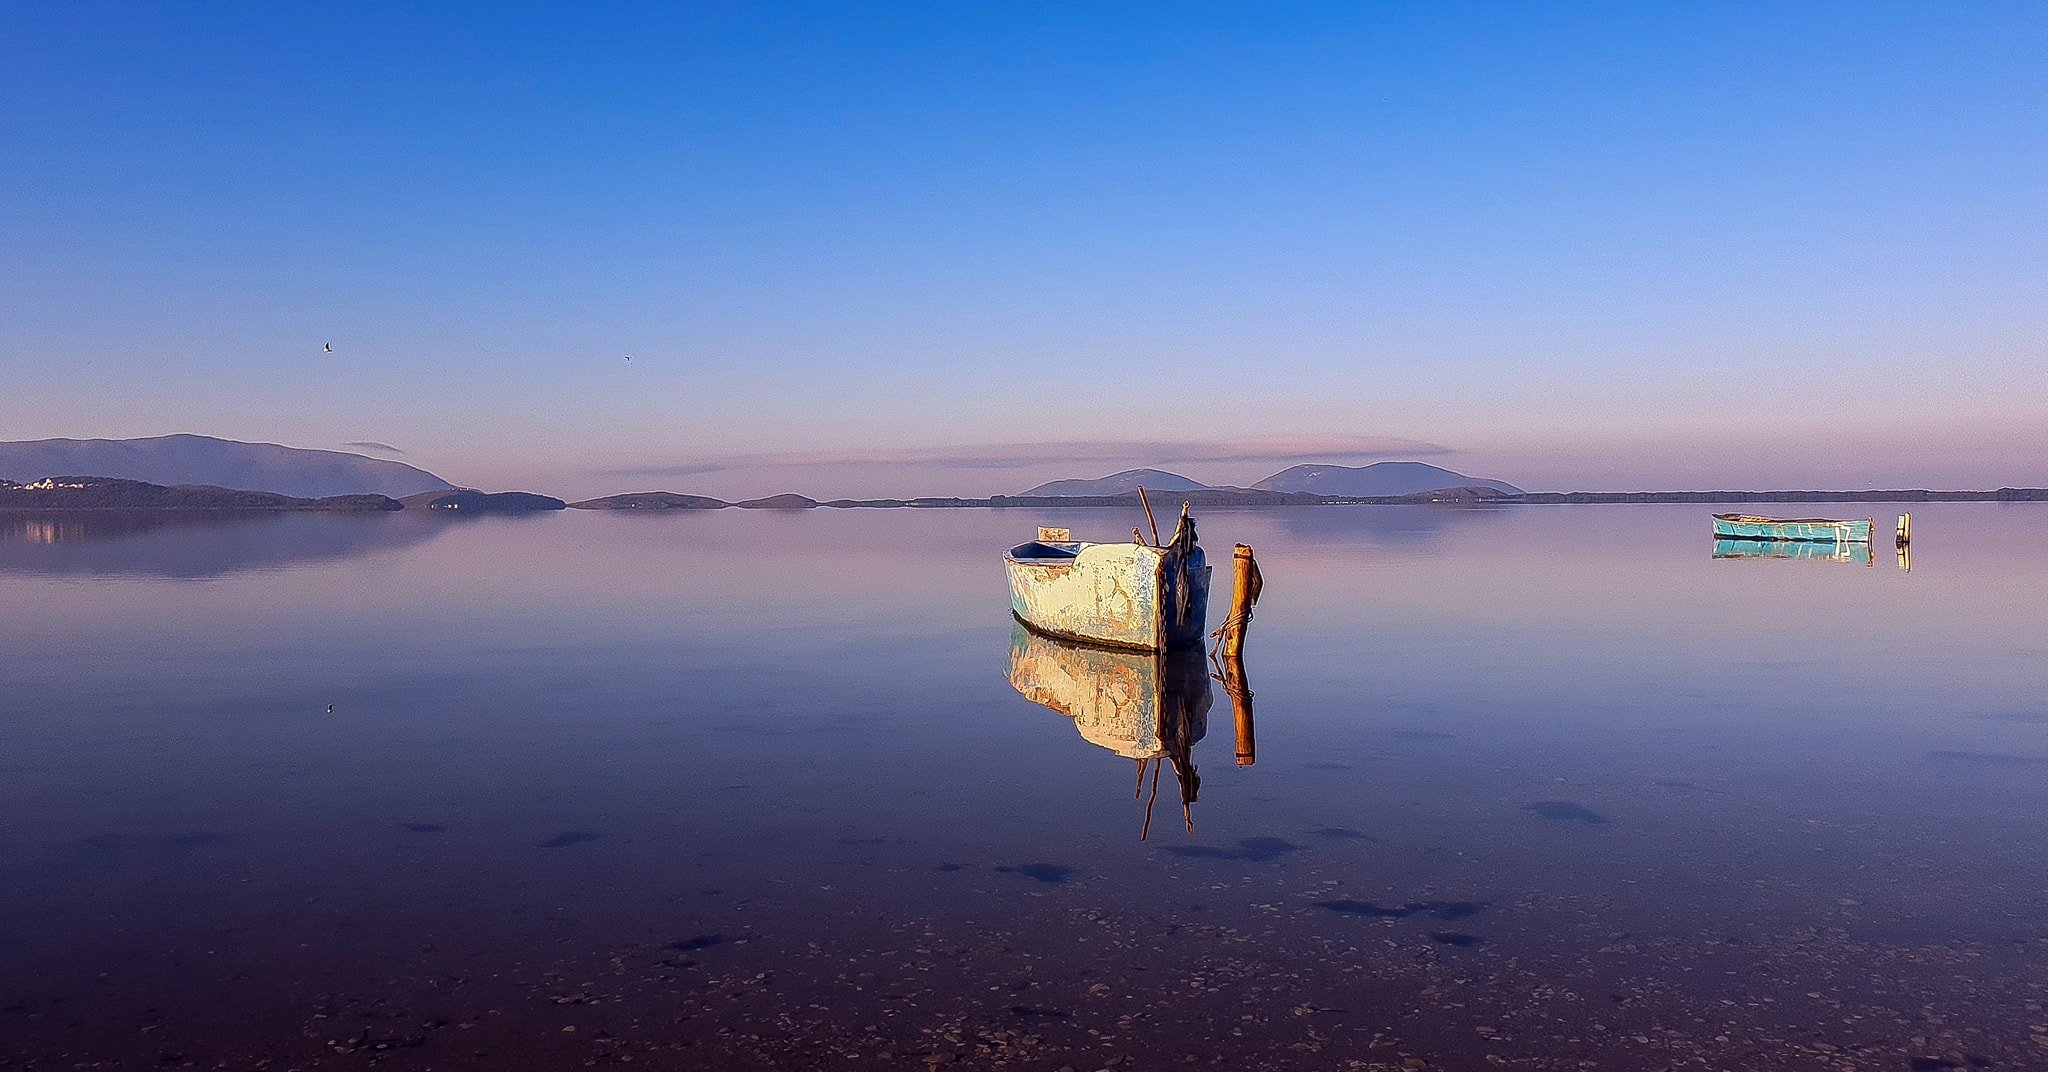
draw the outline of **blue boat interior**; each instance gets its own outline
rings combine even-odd
[[[1077,544],[1050,544],[1037,541],[1033,541],[1013,547],[1008,555],[1013,559],[1023,561],[1061,561],[1075,559],[1081,546]]]

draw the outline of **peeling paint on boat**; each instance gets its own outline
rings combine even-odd
[[[1133,543],[1031,543],[1012,550],[1005,559],[1015,616],[1025,624],[1055,636],[1148,651],[1200,643],[1205,621],[1210,568],[1198,558],[1185,569],[1190,590],[1183,619],[1178,593],[1183,571],[1172,550]]]
[[[1713,519],[1713,532],[1717,539],[1780,541],[1858,542],[1867,543],[1870,539],[1874,519],[1782,519],[1740,514],[1716,514]]]

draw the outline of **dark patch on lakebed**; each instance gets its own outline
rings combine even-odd
[[[1030,863],[1019,865],[1001,865],[994,868],[997,873],[1017,874],[1041,883],[1050,884],[1063,884],[1075,873],[1075,869],[1067,866],[1045,863]]]
[[[1164,847],[1164,851],[1181,858],[1266,862],[1300,850],[1302,847],[1278,837],[1261,836],[1242,839],[1232,848],[1197,845]]]
[[[539,848],[560,848],[599,840],[605,836],[600,833],[576,830],[562,832],[538,843]]]
[[[1548,821],[1584,825],[1600,825],[1610,822],[1608,817],[1575,802],[1559,800],[1534,801],[1522,806],[1522,810],[1532,813]]]
[[[1398,906],[1384,906],[1373,902],[1350,899],[1314,901],[1316,906],[1336,913],[1395,919],[1417,914],[1425,914],[1442,921],[1452,921],[1471,917],[1491,906],[1491,902],[1437,900],[1406,903]]]
[[[693,952],[724,944],[727,940],[722,934],[712,933],[697,936],[668,943],[667,949],[679,952]]]
[[[1312,836],[1334,840],[1376,841],[1376,837],[1359,830],[1342,827],[1325,826],[1312,829],[1308,833]]]
[[[1478,945],[1482,940],[1476,936],[1465,932],[1443,931],[1432,931],[1428,936],[1433,943],[1460,948],[1467,948]]]

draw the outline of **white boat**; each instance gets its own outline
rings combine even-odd
[[[1040,529],[1040,539],[1013,547],[1005,557],[1014,615],[1028,627],[1056,637],[1141,651],[1159,651],[1199,645],[1204,635],[1211,568],[1197,542],[1193,520],[1185,504],[1174,537],[1165,544],[1076,542],[1064,529]]]

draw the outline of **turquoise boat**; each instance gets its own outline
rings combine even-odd
[[[1867,566],[1871,565],[1871,549],[1867,542],[1761,540],[1747,539],[1716,539],[1713,550],[1714,559],[1797,559],[1841,562]]]
[[[1874,525],[1874,518],[1848,520],[1828,519],[1784,519],[1742,514],[1715,514],[1713,518],[1713,533],[1718,540],[1785,541],[1804,541],[1834,543],[1869,543]]]

